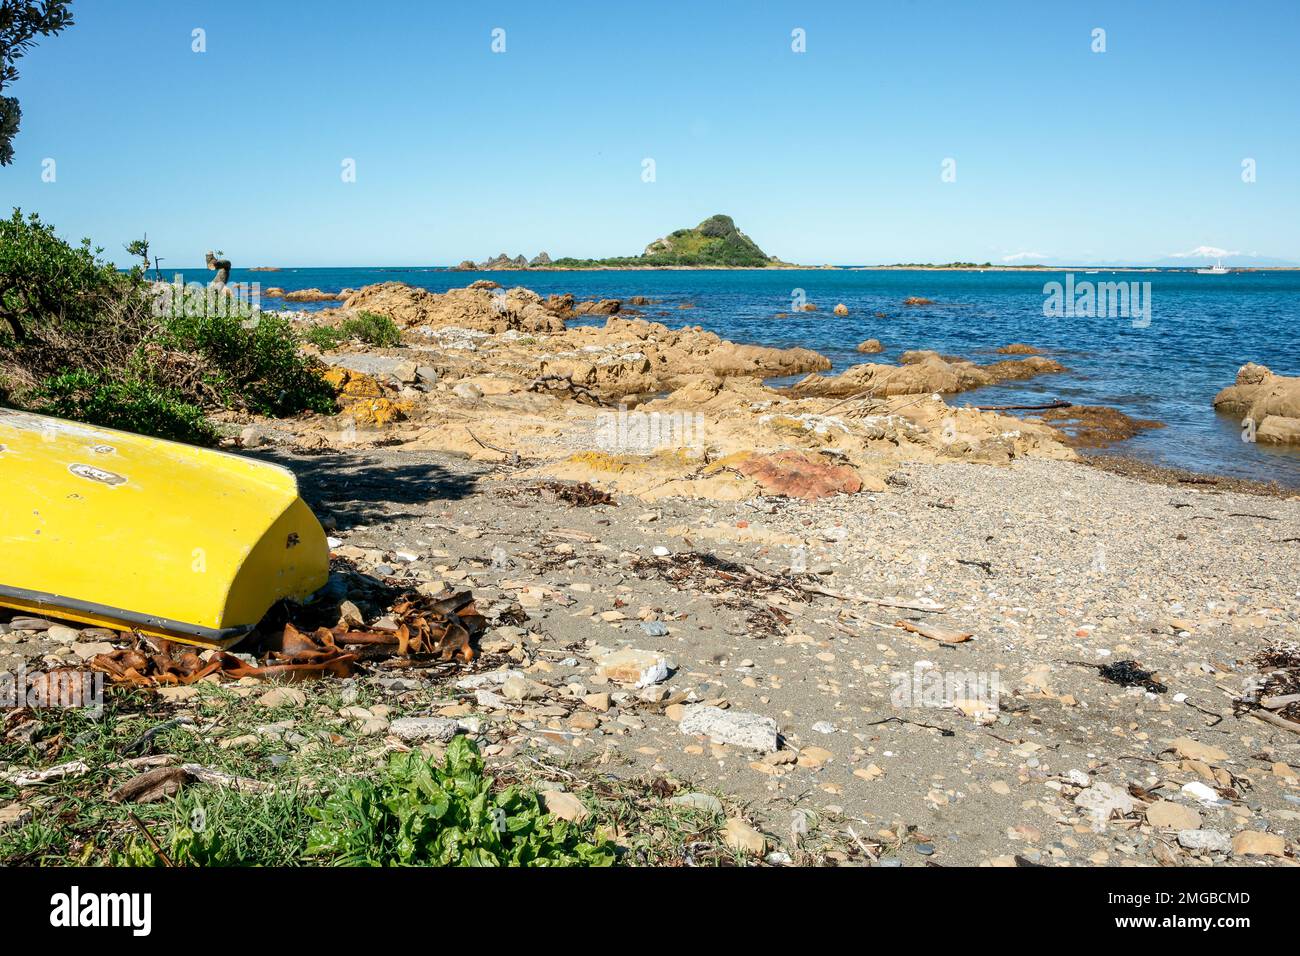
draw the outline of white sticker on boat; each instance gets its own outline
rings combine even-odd
[[[115,473],[84,464],[75,463],[68,466],[70,473],[83,478],[111,486],[115,486],[127,482],[126,477]]]

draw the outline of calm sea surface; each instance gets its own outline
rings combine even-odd
[[[1300,489],[1300,454],[1241,441],[1241,422],[1214,412],[1210,401],[1246,361],[1259,362],[1282,374],[1300,374],[1300,272],[1236,273],[1217,277],[1183,272],[1126,273],[1073,271],[1075,282],[1151,282],[1150,324],[1138,328],[1126,317],[1044,316],[1045,282],[1065,282],[1065,273],[804,270],[794,271],[649,271],[461,273],[431,268],[307,268],[262,272],[235,269],[231,279],[294,290],[315,287],[330,291],[384,281],[400,281],[439,292],[487,277],[509,286],[522,284],[542,294],[570,292],[581,298],[648,296],[662,303],[641,309],[644,317],[672,326],[699,325],[735,341],[816,349],[833,360],[837,370],[863,360],[894,361],[903,350],[926,348],[983,362],[997,360],[996,348],[1015,341],[1034,345],[1066,366],[1069,372],[965,393],[952,400],[959,404],[1036,404],[1058,399],[1117,407],[1133,416],[1158,420],[1168,425],[1116,446],[1114,451],[1166,465],[1280,482]],[[879,338],[886,348],[880,356],[859,356],[854,347],[866,338]],[[821,311],[792,313],[792,298],[800,289]],[[931,298],[933,306],[904,307],[908,296]],[[203,270],[185,270],[188,281],[207,281],[211,274]],[[851,315],[839,319],[830,312],[838,301],[848,306]]]

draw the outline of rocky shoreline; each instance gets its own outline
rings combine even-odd
[[[812,488],[884,490],[886,477],[900,461],[965,460],[1005,463],[1029,457],[1077,459],[1066,436],[1040,421],[950,405],[937,395],[997,379],[1024,378],[1061,369],[1054,361],[1033,354],[984,365],[917,352],[901,366],[865,364],[825,380],[830,361],[807,348],[780,349],[732,343],[697,327],[672,328],[643,319],[618,300],[576,304],[571,296],[542,297],[524,288],[504,289],[483,280],[439,294],[390,282],[350,293],[339,308],[302,317],[311,324],[335,325],[361,310],[388,316],[403,331],[403,346],[392,349],[343,348],[322,354],[344,405],[343,415],[250,425],[250,440],[334,450],[379,445],[458,454],[486,462],[526,462],[535,476],[586,481],[607,490],[650,496],[681,495],[732,500],[800,484],[802,476],[813,476]],[[607,314],[604,326],[567,327],[567,315]],[[809,375],[787,390],[767,387],[762,379]]]
[[[936,392],[1060,370],[1031,346],[1013,342],[989,365],[927,351],[826,376],[830,363],[814,351],[738,345],[696,327],[667,328],[615,300],[583,303],[484,281],[439,295],[392,282],[348,292],[338,308],[296,315],[298,324],[336,326],[364,310],[391,318],[403,337],[393,349],[350,343],[318,353],[339,393],[340,414],[278,420],[226,415],[230,447],[288,466],[329,534],[334,568],[348,598],[335,613],[352,627],[392,627],[373,591],[470,595],[490,620],[472,666],[380,661],[354,675],[268,689],[251,679],[151,690],[150,720],[187,725],[173,749],[201,752],[207,776],[316,787],[321,774],[370,774],[394,752],[417,748],[437,758],[453,735],[471,734],[497,776],[538,781],[550,810],[578,820],[592,813],[628,861],[894,866],[1295,865],[1300,858],[1300,713],[1268,709],[1300,675],[1300,496],[1240,494],[1235,485],[1135,479],[1080,460],[1074,437],[1041,418],[950,404]],[[0,659],[6,668],[71,666],[127,647],[124,635],[10,616],[0,622]],[[0,831],[44,818],[41,773],[60,774],[35,722],[5,729],[32,736],[31,756],[0,771]],[[605,324],[569,327],[567,317],[604,313]],[[803,375],[796,387],[769,388],[765,377]],[[1242,384],[1253,390],[1267,381],[1251,370]]]
[[[341,302],[338,308],[297,315],[301,323],[335,325],[362,310],[393,318],[407,339],[399,349],[367,350],[359,368],[347,368],[357,353],[351,348],[321,357],[351,381],[343,391],[344,402],[364,391],[385,427],[401,421],[400,434],[382,440],[411,441],[422,421],[425,442],[432,426],[460,418],[447,402],[487,399],[491,432],[501,425],[508,445],[519,440],[521,406],[532,403],[534,416],[565,420],[565,430],[579,418],[591,447],[596,407],[626,407],[660,415],[698,413],[730,450],[740,447],[724,440],[745,418],[729,414],[737,409],[756,413],[770,427],[776,407],[805,422],[832,408],[852,420],[869,412],[889,418],[893,399],[934,394],[935,402],[906,400],[903,416],[931,436],[924,442],[940,457],[990,453],[962,447],[962,441],[1001,432],[1025,445],[1044,437],[1067,448],[1103,449],[1162,423],[1135,420],[1114,409],[1074,405],[1023,410],[1014,415],[951,406],[941,398],[988,385],[1067,371],[1062,365],[1026,343],[1011,343],[996,350],[1007,357],[982,364],[925,350],[906,351],[896,364],[864,362],[828,377],[829,360],[807,349],[775,349],[728,342],[695,326],[676,329],[640,318],[641,309],[657,304],[644,297],[581,301],[568,294],[542,297],[520,286],[508,290],[485,278],[462,288],[436,293],[393,282],[333,294],[313,290],[313,300]],[[1249,365],[1241,372],[1255,384],[1226,389],[1214,402],[1226,411],[1225,396],[1240,395],[1268,377],[1275,409],[1291,411],[1290,380]],[[807,426],[816,441],[804,441],[800,450],[839,455],[843,450],[820,448],[855,430],[838,421]],[[443,449],[493,459],[501,454],[451,438],[444,432]],[[1294,421],[1275,412],[1259,412],[1265,441],[1283,434],[1278,424]],[[421,382],[391,374],[399,367],[428,362],[428,373]],[[305,422],[314,442],[330,444],[329,420]],[[889,458],[908,457],[907,445],[891,439],[873,449]],[[568,318],[608,315],[606,326],[568,328]],[[769,389],[760,380],[806,374],[791,386]],[[774,452],[792,449],[783,436],[764,436]],[[355,425],[365,430],[375,417],[363,406]],[[871,354],[883,346],[870,339],[858,349]],[[560,399],[562,404],[542,408],[541,394]],[[1059,448],[1030,453],[1069,457]],[[576,440],[572,451],[597,450]],[[270,432],[287,435],[284,425],[274,425]],[[522,391],[534,397],[503,400]],[[378,373],[372,383],[357,377]]]

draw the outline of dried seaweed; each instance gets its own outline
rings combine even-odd
[[[1124,686],[1141,686],[1153,693],[1164,693],[1168,690],[1167,685],[1156,680],[1156,673],[1142,668],[1138,662],[1131,660],[1123,660],[1112,663],[1098,666],[1099,675],[1105,680]]]
[[[1254,657],[1253,662],[1263,670],[1267,670],[1258,683],[1256,699],[1278,716],[1300,723],[1300,700],[1292,701],[1281,706],[1268,706],[1268,700],[1300,695],[1300,644],[1283,641],[1272,644]]]
[[[1123,660],[1101,665],[1079,661],[1065,661],[1069,663],[1098,670],[1099,675],[1106,681],[1127,687],[1132,686],[1141,686],[1153,693],[1165,693],[1168,689],[1167,685],[1156,680],[1156,672],[1146,670],[1135,660]]]
[[[247,656],[218,651],[203,655],[198,649],[162,641],[156,646],[121,649],[91,658],[90,669],[103,673],[115,684],[144,687],[188,685],[213,675],[235,680],[247,677],[293,681],[331,676],[347,677],[361,659],[422,657],[467,663],[476,657],[475,643],[487,626],[484,618],[478,611],[469,591],[427,595],[413,593],[404,595],[391,606],[387,617],[392,626],[353,629],[341,622],[333,628],[319,627],[314,630],[302,630],[290,619],[279,631],[264,638],[259,663],[250,663]]]
[[[611,494],[595,487],[587,482],[566,482],[552,480],[533,483],[524,490],[537,494],[547,494],[573,506],[580,507],[589,507],[597,505],[617,505],[616,501]]]
[[[801,581],[813,579],[813,575],[790,572],[765,572],[703,552],[682,552],[663,557],[639,558],[632,562],[629,569],[640,578],[664,580],[678,586],[714,593],[740,588],[747,594],[757,595],[782,594],[790,599],[805,603],[811,601],[810,593],[799,585]]]

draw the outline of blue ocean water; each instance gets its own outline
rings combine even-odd
[[[964,393],[951,400],[959,404],[1039,404],[1057,399],[1116,407],[1134,417],[1159,420],[1167,425],[1115,446],[1110,450],[1165,465],[1283,483],[1300,489],[1300,453],[1242,441],[1241,421],[1214,412],[1210,401],[1246,361],[1259,362],[1282,374],[1300,374],[1300,272],[1247,272],[1216,276],[1177,271],[1073,273],[1075,282],[1150,282],[1150,324],[1119,318],[1044,315],[1044,283],[1067,281],[1065,272],[888,271],[860,270],[511,272],[470,273],[431,268],[306,268],[261,272],[235,269],[231,281],[260,282],[263,287],[338,289],[395,280],[439,292],[487,277],[507,286],[524,285],[542,294],[573,292],[578,299],[646,295],[659,303],[640,309],[644,317],[672,326],[698,325],[731,340],[778,346],[804,346],[824,353],[841,369],[859,361],[895,361],[904,350],[927,348],[984,362],[996,360],[995,349],[1012,342],[1031,343],[1070,371]],[[878,338],[886,348],[879,356],[861,356],[854,347],[866,338]],[[820,308],[816,313],[791,311],[797,289]],[[204,270],[185,270],[188,281],[206,281],[211,274]],[[933,300],[932,306],[903,306],[911,295]],[[845,319],[833,316],[831,308],[842,301],[851,311]]]

